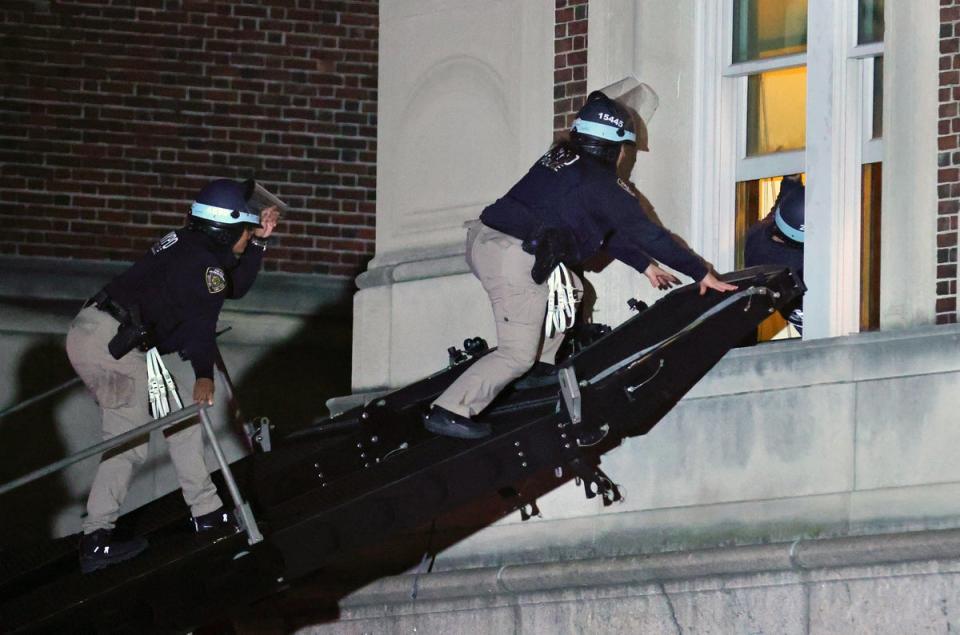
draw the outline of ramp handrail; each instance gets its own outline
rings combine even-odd
[[[77,384],[81,381],[79,377],[75,377],[59,385],[25,400],[19,403],[0,411],[0,419],[30,406],[44,399],[60,392]]]
[[[249,506],[242,498],[232,472],[213,430],[207,410],[208,406],[204,404],[192,404],[161,418],[153,420],[129,431],[110,438],[11,481],[0,485],[0,496],[43,477],[64,469],[82,460],[119,446],[153,431],[176,424],[199,414],[202,426],[210,442],[235,507],[237,517],[248,537],[248,544],[254,544],[263,540]]]

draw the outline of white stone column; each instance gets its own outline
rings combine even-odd
[[[549,0],[502,2],[491,0],[394,0],[381,4],[378,128],[377,251],[368,271],[358,278],[359,291],[355,297],[353,385],[355,392],[402,385],[436,371],[447,363],[446,348],[476,334],[495,344],[492,315],[480,285],[468,272],[463,260],[464,222],[478,217],[482,209],[504,193],[547,148],[552,140],[554,28],[554,3]]]
[[[631,178],[644,197],[643,203],[664,225],[691,245],[694,216],[703,212],[694,210],[691,185],[694,126],[694,87],[696,3],[690,0],[668,3],[619,0],[591,0],[589,13],[588,90],[595,90],[630,75],[650,85],[659,95],[659,107],[649,125],[649,152],[639,153]],[[624,264],[614,261],[601,272],[586,276],[598,294],[593,316],[595,322],[617,325],[631,316],[625,300],[633,296],[651,304],[664,293],[654,290],[642,275]],[[686,284],[691,281],[681,275]]]
[[[804,339],[813,339],[845,334],[857,330],[859,279],[859,199],[850,188],[859,188],[859,167],[855,158],[859,141],[855,134],[859,120],[851,106],[849,88],[853,62],[846,60],[850,12],[843,5],[832,0],[813,0],[808,4],[806,162],[806,229],[804,275],[808,289],[804,303]]]
[[[885,330],[933,323],[935,319],[936,285],[937,155],[939,32],[939,5],[932,0],[917,2],[885,2],[883,135],[884,139],[881,246],[881,328]]]

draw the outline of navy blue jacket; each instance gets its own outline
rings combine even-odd
[[[773,240],[775,228],[774,212],[770,212],[764,219],[756,223],[748,230],[745,247],[745,266],[770,265],[782,265],[790,267],[802,281],[803,275],[803,249],[801,245],[788,243],[781,243]]]
[[[261,265],[264,249],[251,244],[239,258],[233,255],[230,246],[219,245],[203,233],[186,229],[179,229],[166,235],[126,271],[108,284],[105,289],[112,299],[127,308],[139,307],[142,322],[154,333],[154,343],[161,354],[177,352],[190,361],[197,378],[213,378],[213,369],[217,351],[215,341],[217,320],[224,300],[242,297],[252,286]]]
[[[630,187],[619,179],[612,168],[586,154],[581,155],[561,146],[551,149],[505,195],[483,211],[480,218],[485,225],[523,240],[534,237],[543,227],[570,229],[578,252],[565,260],[567,265],[575,265],[593,256],[601,249],[642,273],[653,258],[699,281],[709,272],[699,257],[677,241],[670,232],[649,219]]]

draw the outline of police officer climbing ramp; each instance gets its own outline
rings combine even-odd
[[[199,192],[184,227],[166,234],[140,259],[91,298],[72,323],[67,336],[67,352],[73,367],[95,397],[101,410],[103,435],[107,438],[131,430],[155,417],[165,414],[160,393],[179,400],[160,357],[176,352],[189,361],[196,377],[191,399],[198,403],[212,404],[214,391],[213,370],[217,353],[215,340],[217,319],[225,300],[243,297],[257,278],[268,239],[277,223],[277,208],[268,208],[257,214],[247,206],[256,184],[222,179],[211,182]],[[99,465],[88,499],[79,550],[82,571],[93,571],[137,555],[148,546],[142,537],[119,541],[112,533],[135,467],[146,459],[146,443],[118,453],[108,453]],[[171,458],[197,533],[208,531],[236,522],[223,505],[204,463],[202,434],[199,425],[192,425],[167,437]]]

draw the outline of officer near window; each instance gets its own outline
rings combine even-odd
[[[765,218],[752,226],[747,233],[745,248],[745,266],[770,265],[781,265],[788,266],[802,282],[804,265],[803,258],[805,217],[805,187],[797,174],[782,178],[778,195],[772,209]],[[802,334],[803,326],[802,297],[779,310],[784,318]]]
[[[257,185],[251,180],[242,183],[220,178],[203,187],[192,206],[186,226],[162,237],[144,256],[92,298],[75,318],[68,332],[66,346],[70,363],[95,397],[101,410],[104,440],[128,431],[150,421],[147,364],[151,355],[178,353],[191,364],[196,378],[192,391],[193,402],[212,405],[214,396],[213,370],[217,354],[215,339],[217,319],[225,299],[241,298],[251,287],[259,271],[268,240],[278,221],[278,208],[270,207],[257,214],[248,204]],[[145,461],[147,445],[143,443],[133,447],[125,446],[105,454],[99,466],[88,499],[79,547],[81,569],[87,573],[136,556],[148,546],[142,536],[122,541],[112,534],[135,467]],[[199,533],[236,527],[234,516],[223,505],[204,462],[202,428],[195,423],[167,436],[169,449],[185,501],[192,512],[194,530]]]
[[[630,112],[600,91],[591,92],[573,124],[569,142],[560,143],[547,152],[508,193],[483,211],[479,220],[469,224],[466,246],[466,261],[488,294],[496,323],[497,349],[479,359],[439,396],[423,416],[425,428],[437,434],[463,438],[482,438],[492,433],[488,424],[471,420],[487,406],[505,386],[527,372],[537,360],[552,366],[564,335],[560,329],[543,328],[549,298],[558,294],[577,301],[583,283],[566,266],[574,267],[602,249],[642,273],[658,288],[666,288],[680,281],[652,262],[655,258],[699,282],[701,295],[711,289],[722,292],[736,288],[715,278],[701,259],[647,217],[630,186],[617,177],[618,163],[627,160],[624,145],[636,145],[637,136]],[[559,285],[553,292],[546,281],[558,271],[563,271]]]

